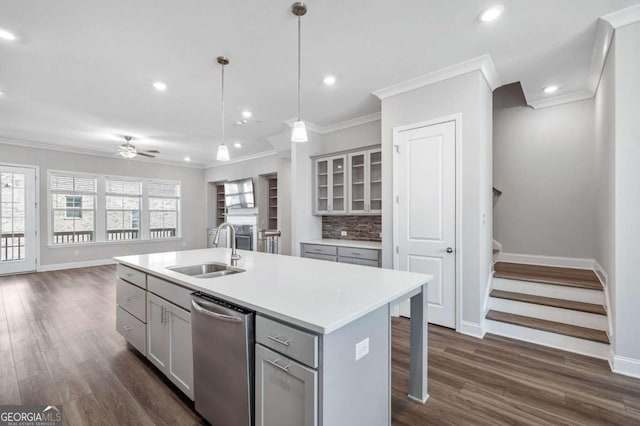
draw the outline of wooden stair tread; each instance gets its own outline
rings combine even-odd
[[[511,324],[558,334],[579,338],[592,341],[608,344],[610,343],[607,333],[605,331],[572,325],[546,320],[491,310],[486,315],[487,319]]]
[[[594,271],[590,270],[554,267],[503,262],[497,262],[494,266],[495,271],[494,276],[498,278],[535,282],[596,290],[603,290],[603,287]]]
[[[541,305],[566,309],[602,315],[606,315],[607,313],[604,306],[596,304],[560,299],[534,295],[493,289],[489,295],[492,297],[516,301]]]

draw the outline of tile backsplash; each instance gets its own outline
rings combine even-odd
[[[368,241],[381,241],[380,235],[381,231],[381,216],[322,216],[322,238],[341,239]],[[347,236],[341,236],[341,231],[347,231]]]

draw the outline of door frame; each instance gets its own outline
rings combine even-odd
[[[451,122],[455,122],[455,249],[454,253],[455,257],[455,332],[462,332],[462,281],[463,277],[462,264],[463,255],[462,246],[462,209],[463,205],[462,190],[462,160],[463,156],[462,143],[462,112],[429,120],[402,126],[393,127],[392,147],[393,151],[393,245],[393,269],[397,269],[399,264],[399,254],[396,249],[398,242],[398,180],[397,172],[398,168],[398,153],[396,149],[396,144],[402,132],[419,128]],[[392,312],[395,316],[399,315],[399,307],[397,304]]]
[[[34,169],[35,173],[35,178],[34,187],[35,192],[34,196],[35,200],[35,215],[34,222],[36,234],[35,241],[35,257],[36,255],[35,264],[35,269],[32,271],[27,271],[16,273],[18,274],[34,272],[38,272],[40,269],[40,249],[41,245],[40,243],[41,239],[40,222],[40,166],[38,165],[0,162],[0,166],[15,167],[21,168]]]

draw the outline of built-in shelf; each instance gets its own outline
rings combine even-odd
[[[380,165],[381,163],[381,161],[377,161],[375,162],[371,162],[371,165]]]
[[[362,185],[366,182],[362,181],[360,182],[353,182],[354,185]]]
[[[277,230],[278,226],[278,184],[276,174],[271,176],[267,177],[268,197],[268,229],[273,230]]]
[[[373,180],[371,181],[372,185],[374,183],[380,183],[383,181],[379,180]]]
[[[226,205],[225,203],[224,184],[222,183],[216,185],[216,208],[217,212],[216,219],[216,226],[221,225],[225,220],[225,213]]]

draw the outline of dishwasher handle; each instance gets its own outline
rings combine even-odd
[[[239,318],[233,316],[216,313],[203,308],[202,306],[192,299],[191,302],[193,308],[199,313],[217,319],[230,322],[242,322],[243,320]]]

